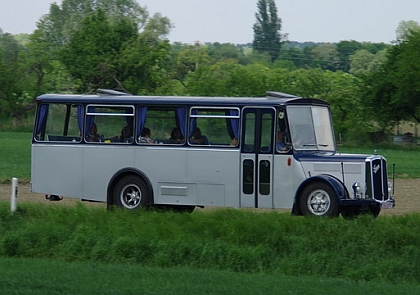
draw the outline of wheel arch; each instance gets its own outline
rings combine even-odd
[[[113,194],[114,188],[118,181],[127,176],[131,176],[133,175],[139,177],[144,180],[147,186],[149,195],[150,195],[150,203],[153,204],[154,202],[154,193],[152,185],[150,180],[146,175],[145,173],[138,169],[136,168],[131,167],[127,168],[124,168],[118,171],[113,175],[108,184],[107,191],[107,203],[108,205],[112,205],[114,204],[113,199]]]
[[[330,175],[325,174],[321,174],[308,178],[300,184],[296,192],[292,209],[292,215],[302,215],[301,211],[298,204],[303,190],[309,185],[313,183],[320,182],[324,183],[330,186],[334,190],[336,199],[337,199],[337,203],[340,207],[340,200],[345,198],[348,196],[348,192],[344,184],[337,178]]]

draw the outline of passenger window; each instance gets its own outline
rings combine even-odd
[[[190,109],[189,136],[189,145],[201,145],[206,146],[210,145],[214,146],[235,147],[239,147],[239,109],[235,108],[207,107],[195,107]]]
[[[186,107],[169,107],[165,106],[159,107],[154,106],[154,107],[144,107],[140,107],[138,111],[138,119],[139,129],[148,128],[151,133],[149,142],[166,145],[183,145],[185,142],[187,125],[186,122]],[[140,132],[136,138],[138,143],[143,144],[145,143],[141,136],[141,129]]]
[[[87,108],[87,114],[85,124],[85,141],[91,143],[118,143],[125,144],[133,142],[134,130],[134,108],[131,106],[105,106],[89,105]]]
[[[79,129],[78,118],[83,122],[83,114],[78,114],[78,110],[81,106],[69,104],[45,104],[38,106],[38,113],[36,125],[35,140],[38,141],[71,142],[80,142],[81,138],[81,130]],[[68,124],[65,124],[67,120]]]

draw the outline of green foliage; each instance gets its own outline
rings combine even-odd
[[[317,276],[382,282],[419,283],[420,267],[417,262],[420,257],[420,237],[419,232],[420,216],[415,214],[395,217],[380,217],[375,220],[367,216],[351,221],[341,219],[309,218],[294,217],[287,213],[267,212],[228,209],[196,212],[189,214],[147,212],[105,211],[101,208],[89,208],[82,205],[74,207],[54,207],[30,204],[24,205],[11,216],[7,204],[0,203],[0,256],[5,257],[48,259],[73,262],[89,262],[127,263],[151,267],[185,267],[199,269],[300,276]]]
[[[257,3],[258,10],[256,14],[256,22],[253,27],[254,33],[253,48],[255,51],[268,53],[270,57],[272,62],[276,60],[279,56],[282,43],[282,36],[280,32],[281,28],[281,20],[277,14],[277,8],[274,0],[259,0]]]
[[[103,11],[99,11],[86,17],[80,30],[74,33],[69,42],[60,52],[60,59],[67,68],[70,74],[82,82],[81,90],[86,91],[100,87],[118,88],[118,83],[121,79],[119,74],[117,61],[123,45],[137,34],[135,24],[126,19],[122,19],[114,24],[109,21]]]
[[[25,89],[25,79],[24,70],[20,64],[18,56],[23,47],[15,40],[11,34],[4,33],[4,35],[0,29],[0,116],[5,117],[14,118],[17,120],[21,120],[27,110],[32,108],[31,104],[32,102],[32,97]]]
[[[352,41],[340,41],[337,45],[338,56],[340,61],[340,65],[338,69],[339,69],[345,72],[349,72],[350,68],[350,56],[352,55],[358,50],[362,49],[362,45],[361,43],[354,40],[350,40]]]
[[[379,70],[366,77],[364,81],[367,99],[366,101],[374,117],[384,128],[388,128],[403,120],[407,120],[420,122],[420,100],[418,99],[420,94],[420,77],[419,73],[420,61],[418,48],[420,45],[420,32],[414,32],[406,37],[408,39],[392,47],[388,52],[388,57],[387,62],[382,65]]]

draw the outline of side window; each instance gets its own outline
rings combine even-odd
[[[38,106],[36,124],[34,135],[35,141],[71,142],[81,142],[81,128],[83,120],[83,114],[78,111],[82,109],[81,105],[63,104],[42,104]]]
[[[255,133],[256,117],[255,113],[249,112],[251,113],[246,113],[245,117],[244,136],[244,151],[247,152],[255,152]]]
[[[214,146],[239,147],[239,108],[205,107],[194,107],[190,109],[190,113],[188,143],[191,145],[199,145],[206,146],[210,145]]]
[[[85,141],[91,143],[117,143],[126,144],[134,142],[134,106],[115,106],[93,105],[88,105],[87,108],[85,124]]]
[[[260,152],[263,153],[268,153],[272,152],[272,144],[273,124],[273,114],[271,113],[263,113],[261,119],[261,135],[260,142],[261,140],[260,147]]]
[[[175,107],[157,106],[149,106],[147,107],[139,107],[137,111],[137,118],[138,132],[136,139],[139,144],[153,144],[176,145],[183,145],[187,136],[186,109],[184,106]]]
[[[286,125],[286,120],[285,116],[284,109],[279,109],[278,112],[278,119],[276,127],[277,127],[276,134],[276,148],[278,152],[284,153],[289,151],[290,147],[290,142]]]

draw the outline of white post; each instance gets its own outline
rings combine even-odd
[[[16,178],[12,178],[11,196],[11,213],[15,212],[17,210],[17,206],[18,188],[18,179]]]

